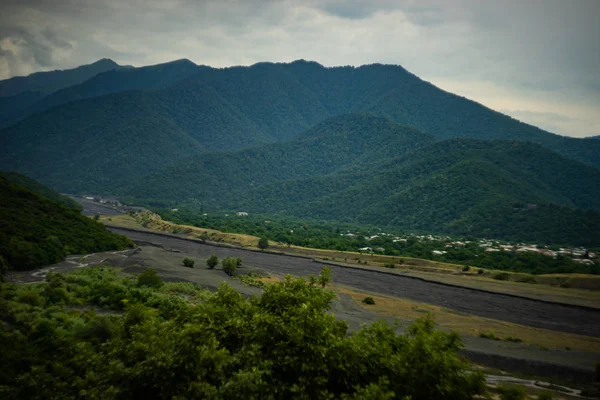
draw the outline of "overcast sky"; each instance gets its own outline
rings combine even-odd
[[[379,63],[400,64],[410,71],[444,89],[472,99],[492,108],[556,133],[573,136],[600,135],[600,0],[368,0],[344,1],[338,0],[290,1],[250,0],[242,1],[160,0],[0,0],[0,79],[46,70],[69,68],[107,57],[119,63],[139,66],[186,58],[198,63],[212,66],[249,65],[261,61],[314,60],[326,66]]]

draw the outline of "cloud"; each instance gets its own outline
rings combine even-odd
[[[138,66],[188,58],[197,63],[220,67],[251,64],[262,61],[290,61],[301,58],[317,61],[325,65],[358,65],[378,62],[400,64],[413,73],[447,89],[467,96],[497,109],[563,114],[581,122],[560,126],[577,130],[563,133],[581,136],[597,129],[600,116],[588,116],[591,108],[600,109],[600,26],[597,22],[600,5],[596,0],[541,0],[490,2],[475,0],[209,0],[64,0],[59,2],[48,0],[0,0],[3,12],[0,18],[0,79],[41,70],[74,67],[106,56],[119,62]]]

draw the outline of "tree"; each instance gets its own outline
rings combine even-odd
[[[195,261],[193,259],[189,258],[184,258],[183,263],[183,265],[189,268],[193,268],[194,267]]]
[[[325,266],[322,270],[318,277],[317,281],[321,286],[323,289],[330,282],[331,278],[331,268],[327,266]]]
[[[258,248],[259,248],[264,251],[265,250],[269,247],[268,239],[264,238],[260,238],[258,242]]]
[[[213,269],[217,266],[219,261],[218,257],[214,254],[213,254],[207,259],[206,263],[209,269]]]

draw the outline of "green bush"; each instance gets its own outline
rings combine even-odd
[[[222,265],[222,267],[225,273],[230,276],[234,276],[238,267],[240,266],[242,262],[241,258],[226,257],[221,261]]]
[[[371,297],[366,297],[361,301],[365,304],[370,305],[375,305],[375,302],[373,298]]]
[[[138,286],[142,287],[159,288],[164,284],[163,280],[157,273],[154,269],[147,269],[138,276],[137,281]]]
[[[388,268],[393,269],[397,266],[393,263],[386,263],[382,266],[385,268]]]
[[[493,276],[493,279],[504,281],[506,281],[510,279],[510,274],[505,272],[501,272],[503,273],[498,273]]]
[[[193,259],[189,258],[184,258],[183,263],[184,266],[189,268],[193,268],[195,263],[195,261]]]
[[[464,272],[466,272],[470,271],[470,266],[466,265],[462,268],[463,273]]]
[[[477,273],[480,275],[484,274],[485,272],[484,270],[480,268],[481,269],[478,269]]]
[[[258,242],[258,248],[262,250],[266,250],[269,246],[269,244],[268,239],[263,237],[264,238],[260,238]]]
[[[498,391],[500,395],[500,400],[526,400],[526,388],[520,385],[504,384],[499,384],[498,387]]]
[[[537,400],[551,400],[553,399],[553,395],[552,392],[546,391],[542,392],[537,395]]]
[[[212,254],[207,260],[206,262],[207,266],[209,269],[213,269],[217,266],[219,261],[218,257],[214,254]]]
[[[38,306],[42,304],[41,298],[40,296],[36,291],[32,290],[26,290],[19,293],[18,300],[19,302],[33,306]]]

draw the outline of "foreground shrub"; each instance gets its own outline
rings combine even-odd
[[[393,263],[386,263],[382,266],[385,268],[388,268],[393,269],[397,266]]]
[[[184,266],[189,268],[193,268],[195,263],[195,261],[193,259],[189,258],[184,258],[183,263]]]
[[[396,334],[395,327],[381,321],[348,336],[347,324],[331,315],[330,306],[335,294],[301,278],[286,277],[284,281],[266,286],[261,296],[248,299],[224,283],[215,294],[208,293],[190,303],[177,294],[168,294],[149,287],[138,287],[135,281],[118,277],[110,270],[93,269],[91,273],[79,273],[57,280],[78,301],[86,305],[98,285],[105,286],[104,280],[114,287],[115,298],[126,304],[123,313],[98,316],[88,308],[65,310],[56,306],[47,309],[24,306],[16,300],[21,289],[16,285],[2,284],[2,293],[16,293],[3,303],[2,318],[14,323],[1,325],[0,335],[4,350],[0,359],[0,387],[4,398],[166,399],[201,398],[226,399],[236,398],[383,399],[401,398],[466,400],[484,392],[484,376],[478,372],[469,372],[469,363],[457,353],[462,346],[458,334],[435,331],[433,321],[428,318],[419,320],[403,334]],[[45,292],[48,283],[41,289],[42,303],[46,303]]]
[[[147,269],[142,273],[138,276],[137,281],[138,286],[143,286],[153,288],[157,288],[161,287],[164,283],[162,279],[155,270],[151,269]]]

